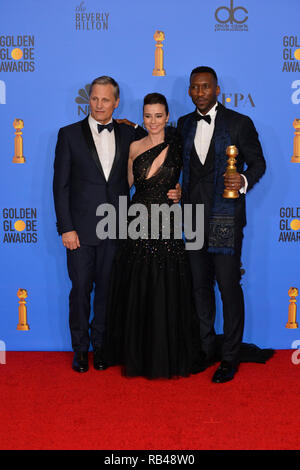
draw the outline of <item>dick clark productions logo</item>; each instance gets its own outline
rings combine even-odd
[[[238,6],[234,7],[234,1],[230,0],[230,7],[226,6],[221,6],[216,9],[215,14],[215,18],[217,22],[215,26],[215,31],[231,31],[229,32],[238,31],[248,31],[248,27],[246,23],[248,19],[248,10],[243,6]]]

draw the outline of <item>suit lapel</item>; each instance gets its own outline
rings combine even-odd
[[[187,160],[189,160],[191,151],[193,146],[196,132],[197,125],[197,121],[194,118],[194,114],[192,114],[186,121],[184,125],[183,134],[184,132],[184,155]]]
[[[184,143],[183,152],[183,196],[185,200],[188,200],[189,185],[190,175],[190,156],[192,148],[194,141],[197,123],[194,118],[194,114],[190,114],[184,122],[182,129],[182,135]]]
[[[217,111],[215,121],[215,129],[219,126],[222,121],[224,120],[226,112],[226,109],[222,104],[218,103]]]
[[[99,159],[98,155],[93,138],[88,121],[88,117],[82,121],[82,129],[85,140],[91,155],[97,167],[104,179],[105,179],[105,177],[102,166]]]
[[[227,127],[226,110],[224,106],[219,103],[215,122],[215,126],[212,140],[214,141],[214,150],[216,154],[222,154],[226,155],[226,149],[228,145],[233,145],[227,141],[231,142],[230,141],[230,134]]]
[[[115,144],[115,154],[111,170],[109,176],[108,181],[110,180],[114,171],[121,156],[121,141],[120,128],[118,123],[114,120],[113,119],[114,124]]]

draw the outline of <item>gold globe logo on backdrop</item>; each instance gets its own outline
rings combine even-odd
[[[293,219],[290,223],[290,228],[295,231],[299,230],[300,228],[300,220],[298,219]]]
[[[282,44],[283,44],[282,56],[283,58],[282,72],[300,72],[300,41],[298,37],[293,35],[294,36],[283,36]]]
[[[79,5],[75,9],[75,27],[76,31],[108,31],[108,25],[109,13],[96,11],[94,12],[87,12],[86,9],[85,2],[81,1]]]
[[[22,130],[24,127],[24,122],[22,119],[16,118],[13,122],[13,127],[15,128],[14,149],[14,155],[12,161],[14,163],[25,163],[25,158],[23,154],[23,145]]]
[[[166,72],[164,68],[164,59],[163,42],[165,39],[165,35],[163,31],[156,30],[153,37],[156,43],[155,46],[155,63],[154,68],[152,74],[154,76],[166,76]]]
[[[89,92],[91,84],[86,84],[85,87],[78,90],[78,95],[75,100],[75,101],[78,105],[77,110],[78,116],[82,114],[86,117],[88,115],[90,111],[89,106]]]
[[[255,107],[255,104],[253,99],[250,93],[222,93],[221,96],[221,102],[224,106],[236,108],[244,107],[248,106]]]
[[[238,6],[234,7],[234,1],[230,0],[230,7],[226,6],[221,6],[217,8],[214,15],[217,22],[215,26],[215,31],[228,31],[232,32],[237,31],[248,31],[248,26],[246,23],[248,19],[248,10],[243,6]]]
[[[30,329],[28,324],[27,321],[27,311],[26,300],[25,300],[28,296],[27,290],[25,289],[18,289],[17,294],[18,299],[19,297],[19,305],[18,309],[19,321],[17,326],[17,330],[22,331],[27,331]]]
[[[286,324],[286,328],[290,329],[294,329],[298,328],[298,324],[296,320],[297,312],[297,307],[296,303],[297,299],[296,299],[299,293],[297,288],[293,287],[291,287],[288,292],[288,294],[290,298],[289,302],[288,317],[288,321]]]
[[[24,35],[12,36],[0,36],[0,72],[35,72],[35,39],[34,35]]]
[[[291,162],[296,163],[300,163],[300,119],[296,119],[293,121],[293,125],[295,129],[293,147],[293,154],[291,158]]]
[[[37,243],[38,239],[37,220],[37,208],[3,208],[2,211],[2,227],[4,235],[2,242],[12,244],[12,243],[17,244],[32,244]]]
[[[279,212],[280,216],[279,227],[280,229],[279,242],[290,242],[294,243],[296,242],[300,242],[300,207],[281,207]]]

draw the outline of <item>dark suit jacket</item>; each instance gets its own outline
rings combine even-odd
[[[218,122],[223,119],[230,135],[231,145],[236,145],[239,152],[237,159],[237,171],[243,174],[247,178],[248,184],[247,192],[254,186],[265,172],[266,165],[261,146],[259,141],[257,132],[251,119],[247,116],[226,108],[219,103],[215,123],[215,130],[218,125]],[[204,174],[199,184],[199,199],[197,203],[205,204],[205,226],[208,227],[207,218],[209,215],[213,199],[213,187]],[[246,225],[245,199],[245,195],[241,193],[236,203],[235,218],[237,227]],[[184,124],[187,129],[192,124],[195,111],[179,118],[177,128],[185,141],[186,137],[183,131]],[[189,164],[188,157],[184,162],[185,165]],[[183,180],[183,188],[186,184]],[[246,170],[244,167],[246,163]]]
[[[101,243],[96,234],[96,226],[99,220],[96,216],[96,208],[103,203],[110,203],[118,209],[119,195],[129,196],[129,190],[127,175],[129,148],[132,141],[145,137],[146,133],[140,126],[136,129],[130,125],[114,123],[114,128],[116,148],[115,156],[108,181],[106,181],[94,142],[87,118],[85,119],[62,128],[59,131],[55,154],[53,187],[54,199],[57,221],[57,229],[59,234],[75,230],[81,243],[89,245],[96,245]]]

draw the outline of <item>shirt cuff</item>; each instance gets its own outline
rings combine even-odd
[[[239,191],[241,194],[246,194],[247,190],[248,184],[247,178],[242,174],[240,175],[243,177],[245,184]]]
[[[139,125],[137,124],[135,124],[134,128],[137,129]]]

